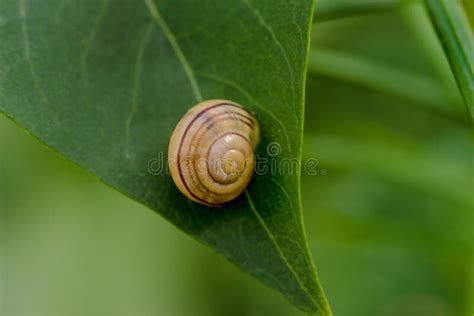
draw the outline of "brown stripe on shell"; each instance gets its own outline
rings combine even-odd
[[[237,112],[230,111],[226,111],[209,118],[204,122],[203,121],[202,125],[208,124],[208,130],[212,129],[216,124],[223,121],[224,119],[219,120],[216,120],[217,117],[225,115],[229,115],[230,117],[225,119],[226,120],[229,119],[242,122],[243,123],[251,128],[253,128],[254,124],[252,120],[248,117],[241,113]],[[243,119],[237,118],[232,115],[237,115],[243,118],[245,119]]]
[[[227,112],[222,112],[208,119],[203,123],[199,127],[193,135],[190,135],[191,139],[188,140],[187,143],[189,147],[187,152],[188,156],[192,157],[196,156],[196,151],[199,147],[200,139],[206,136],[204,135],[215,126],[218,126],[225,121],[231,120],[238,121],[245,123],[241,119],[237,118],[233,115],[235,112],[225,111]],[[190,178],[190,183],[196,184],[194,189],[193,196],[203,196],[216,194],[206,186],[203,184],[199,176],[197,176],[195,172],[187,174],[187,178]],[[248,143],[251,148],[253,147],[251,143],[247,137],[240,133],[235,131],[236,132],[228,132],[222,135],[221,135],[212,142],[207,152],[203,157],[208,157],[210,149],[215,142],[224,136],[230,134],[238,135],[242,138]],[[207,168],[208,174],[215,183],[224,185],[212,177],[208,166]],[[245,124],[250,130],[253,127],[249,124]],[[245,114],[237,113],[250,120],[250,118],[243,116]],[[209,125],[206,125],[206,123],[211,121],[213,122]],[[217,120],[216,119],[217,116],[221,116],[221,118]]]
[[[191,121],[186,128],[182,136],[178,150],[177,157],[177,161],[180,178],[185,187],[187,191],[192,197],[201,202],[205,204],[213,206],[218,206],[222,203],[211,203],[195,195],[190,189],[188,185],[185,180],[182,170],[181,165],[181,153],[183,144],[189,131],[191,127],[197,120],[199,118],[211,110],[223,106],[232,106],[241,109],[245,111],[251,115],[251,113],[242,107],[238,105],[226,102],[224,102],[209,107],[196,114],[196,115]]]
[[[199,147],[200,141],[214,126],[218,126],[225,121],[233,120],[234,121],[239,121],[246,125],[251,130],[254,125],[249,124],[241,119],[232,114],[237,114],[250,121],[252,119],[239,112],[226,111],[217,114],[210,117],[198,127],[191,137],[187,142],[189,147],[187,153],[189,157],[197,156],[196,151]],[[215,194],[212,190],[208,189],[202,182],[199,176],[194,173],[189,173],[187,175],[191,183],[196,184],[194,188],[199,189],[193,192],[193,196],[203,196]],[[242,138],[253,148],[250,140],[241,133],[237,132],[228,132],[222,135],[221,135],[212,142],[207,152],[203,157],[208,157],[210,149],[214,143],[225,135],[230,134],[234,134],[239,136]],[[217,184],[224,185],[217,181],[212,177],[208,166],[207,169],[208,173],[212,180]],[[219,120],[215,118],[221,116]],[[195,124],[198,124],[196,120]],[[213,122],[210,125],[209,122]]]

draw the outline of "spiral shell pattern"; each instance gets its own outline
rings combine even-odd
[[[175,128],[170,140],[168,155],[168,163],[173,180],[181,192],[194,201],[211,206],[219,206],[234,199],[244,191],[253,174],[255,163],[255,149],[259,141],[259,125],[254,115],[236,103],[225,100],[208,100],[200,103],[189,110]]]

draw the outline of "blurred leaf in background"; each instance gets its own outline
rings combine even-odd
[[[422,3],[414,2],[390,10],[332,21],[316,22],[313,31],[313,43],[307,92],[305,151],[306,158],[318,158],[319,175],[303,177],[304,205],[309,234],[315,246],[316,261],[335,315],[441,315],[446,316],[471,315],[474,295],[472,286],[474,225],[473,174],[472,166],[473,142],[469,116],[460,97],[448,64]]]

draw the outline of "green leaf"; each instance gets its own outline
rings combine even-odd
[[[368,58],[361,57],[350,53],[319,47],[310,50],[310,60],[308,66],[308,72],[312,74],[322,75],[346,81],[383,93],[399,97],[419,103],[423,105],[435,107],[449,113],[454,110],[445,106],[451,101],[450,96],[442,85],[428,76],[408,69],[404,69],[381,62],[378,62]]]
[[[217,251],[241,268],[279,291],[298,307],[310,314],[331,315],[330,310],[316,276],[306,239],[302,221],[299,172],[256,175],[245,193],[229,205],[220,209],[206,207],[189,201],[178,191],[169,175],[157,168],[159,164],[163,167],[170,135],[177,122],[191,106],[203,99],[222,98],[234,100],[256,113],[261,125],[261,142],[257,151],[260,157],[273,159],[277,164],[284,159],[301,160],[304,89],[313,1],[256,1],[248,0],[232,1],[210,0],[195,1],[65,0],[32,1],[24,0],[5,0],[0,2],[0,110],[49,146],[97,176],[106,183],[159,213],[188,234]],[[270,157],[266,146],[277,143],[281,155]]]
[[[378,13],[395,9],[405,3],[413,0],[321,0],[317,2],[314,23],[341,18],[367,14]]]
[[[474,35],[464,12],[462,6],[458,0],[426,0],[425,2],[434,24],[437,30],[453,72],[466,105],[473,119],[474,119]]]
[[[419,1],[415,1],[400,9],[399,11],[405,22],[405,24],[416,39],[416,41],[424,51],[424,57],[430,62],[438,80],[445,86],[453,101],[463,110],[459,112],[464,115],[464,110],[465,112],[463,101],[452,72],[450,66],[436,32],[433,26],[429,15],[423,2]]]

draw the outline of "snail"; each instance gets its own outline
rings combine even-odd
[[[248,111],[238,104],[227,100],[208,100],[199,103],[190,109],[178,123],[171,136],[168,151],[168,164],[172,178],[179,190],[191,200],[205,205],[218,207],[234,199],[242,193],[249,183],[253,174],[255,162],[255,149],[259,141],[259,125],[254,114]]]

